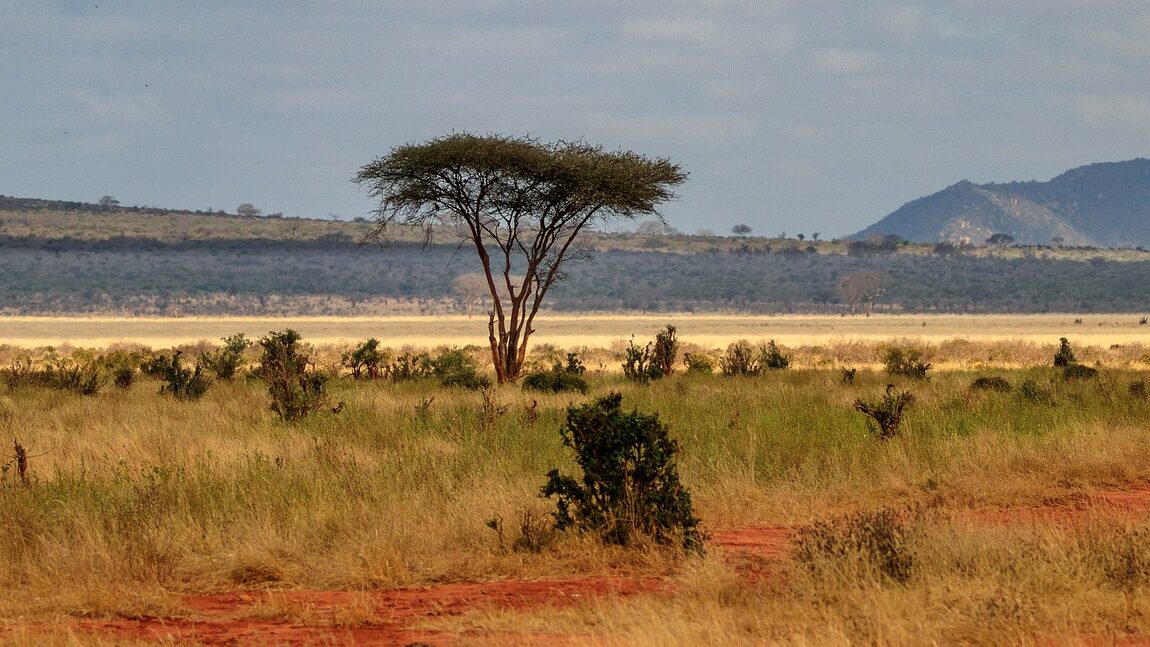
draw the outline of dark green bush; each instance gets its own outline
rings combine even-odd
[[[922,361],[922,353],[919,349],[890,346],[883,353],[882,362],[887,373],[914,379],[925,379],[927,372],[933,365]]]
[[[270,332],[268,336],[261,338],[259,342],[263,348],[260,365],[255,373],[267,383],[271,400],[270,408],[284,421],[293,421],[303,418],[326,403],[326,377],[309,366],[309,358],[300,348],[301,335],[291,328],[280,332]]]
[[[714,363],[710,357],[701,353],[686,353],[684,356],[684,364],[689,375],[711,375],[714,370]]]
[[[205,352],[201,354],[199,364],[214,372],[218,379],[231,380],[242,366],[244,361],[244,352],[253,345],[252,341],[245,338],[244,333],[237,333],[231,336],[222,338],[223,344],[220,348],[213,352]]]
[[[849,385],[853,385],[855,379],[857,374],[857,368],[841,368],[841,380],[844,384]]]
[[[162,379],[167,383],[161,386],[160,392],[168,394],[179,400],[194,400],[204,396],[212,381],[203,372],[202,367],[197,365],[194,370],[182,366],[180,359],[181,351],[177,350],[173,354],[164,369]]]
[[[170,358],[163,353],[157,352],[149,355],[142,359],[140,363],[140,369],[144,374],[157,379],[163,379],[170,364]]]
[[[971,383],[970,388],[974,390],[991,391],[1006,393],[1010,392],[1013,388],[1010,382],[1004,378],[997,376],[981,377],[976,379]]]
[[[757,352],[747,341],[741,340],[731,344],[723,357],[719,359],[719,365],[723,374],[727,376],[755,376],[760,374],[764,368],[761,359],[761,353]]]
[[[1063,337],[1060,340],[1059,348],[1053,359],[1053,365],[1056,367],[1066,367],[1076,364],[1077,360],[1072,350],[1067,338]]]
[[[701,551],[704,538],[698,528],[699,520],[693,515],[690,494],[680,483],[675,462],[679,448],[657,416],[621,411],[621,394],[614,393],[582,406],[568,408],[566,424],[561,433],[564,445],[573,449],[583,474],[580,480],[562,475],[556,468],[549,472],[541,496],[556,497],[555,527],[560,530],[574,529],[597,533],[607,543],[630,545],[637,535],[647,536],[662,544],[677,543],[687,550]]]
[[[780,370],[787,369],[790,364],[790,357],[783,354],[778,347],[774,340],[770,340],[765,348],[761,349],[762,364],[769,370]]]
[[[398,356],[387,365],[385,372],[387,377],[396,382],[429,378],[435,376],[435,370],[430,355],[424,352],[412,353],[408,351]]]
[[[656,362],[652,349],[653,343],[649,342],[643,347],[637,347],[632,338],[625,352],[625,358],[622,367],[626,378],[637,382],[646,383],[664,376],[663,370]]]
[[[379,349],[380,341],[374,338],[369,338],[363,342],[352,351],[345,353],[341,356],[341,364],[352,370],[352,378],[357,379],[376,379],[382,377],[388,360],[387,353]]]
[[[582,393],[588,393],[589,386],[582,376],[586,370],[576,353],[568,353],[566,365],[556,362],[550,370],[533,372],[524,377],[522,383],[524,389],[545,392],[559,392],[576,391]]]
[[[1097,369],[1081,364],[1073,363],[1062,367],[1063,380],[1086,379],[1090,379],[1096,377],[1098,373]]]
[[[659,371],[662,377],[667,377],[672,374],[678,351],[678,342],[676,336],[677,328],[669,323],[664,329],[656,333],[653,350],[654,355],[653,360],[654,365]]]
[[[122,389],[128,389],[133,385],[135,378],[135,370],[129,366],[122,366],[114,370],[112,380],[115,387]]]
[[[443,386],[452,387],[460,387],[470,390],[482,390],[491,387],[491,379],[479,373],[479,367],[473,356],[464,349],[446,349],[430,361],[434,376],[438,378]]]
[[[95,395],[107,383],[108,379],[98,361],[92,359],[80,360],[58,359],[45,370],[42,382],[50,387],[62,390],[72,391],[84,395]]]

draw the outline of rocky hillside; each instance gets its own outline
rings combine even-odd
[[[1093,164],[1070,170],[1046,182],[1022,182],[979,184],[963,181],[934,194],[910,202],[855,236],[862,238],[872,235],[895,234],[915,242],[933,242],[946,241],[981,245],[994,234],[1004,234],[1013,238],[1015,243],[1079,246],[1122,247],[1150,246],[1150,160],[1140,158],[1123,162]]]

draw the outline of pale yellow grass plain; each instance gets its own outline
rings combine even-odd
[[[1081,315],[1069,314],[1013,315],[900,315],[882,314],[870,316],[786,315],[761,316],[677,314],[655,315],[584,315],[548,314],[537,317],[532,345],[551,344],[561,348],[608,348],[634,337],[638,343],[649,339],[662,327],[671,323],[678,328],[680,341],[718,350],[741,338],[755,343],[771,339],[787,347],[903,339],[934,343],[955,339],[972,341],[1015,340],[1038,344],[1053,344],[1068,336],[1077,344],[1097,346],[1150,342],[1150,327],[1139,323],[1140,316],[1132,314]],[[104,347],[118,343],[135,343],[161,348],[221,338],[241,331],[253,339],[271,332],[293,327],[314,344],[354,343],[373,336],[389,347],[414,346],[418,347],[487,345],[487,324],[485,317],[447,316],[398,316],[390,317],[190,317],[168,318],[57,317],[0,317],[0,343],[26,348],[67,344],[78,347]]]

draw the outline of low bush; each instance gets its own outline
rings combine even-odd
[[[1056,367],[1066,367],[1076,364],[1077,360],[1072,350],[1067,338],[1063,337],[1060,340],[1059,347],[1053,359],[1053,365]]]
[[[397,382],[429,378],[436,375],[431,356],[426,352],[414,353],[407,351],[397,357],[386,366],[385,373],[388,378]]]
[[[889,439],[899,434],[902,416],[906,407],[910,405],[914,399],[912,394],[908,392],[896,392],[893,385],[888,385],[884,396],[880,399],[868,402],[857,398],[853,406],[867,416],[866,425],[872,435],[876,435],[883,440]]]
[[[724,376],[757,376],[763,371],[761,356],[746,340],[740,340],[729,345],[724,356],[719,359],[719,366]]]
[[[1081,364],[1073,363],[1062,367],[1062,376],[1064,380],[1089,379],[1095,378],[1098,373],[1097,369]]]
[[[375,379],[383,377],[389,357],[386,352],[380,350],[380,340],[373,338],[368,338],[353,350],[341,355],[341,365],[351,370],[353,379]]]
[[[766,346],[762,348],[761,352],[763,365],[770,370],[781,370],[789,368],[790,364],[790,357],[783,354],[778,347],[774,340],[770,340]]]
[[[969,387],[973,390],[992,391],[1006,393],[1011,391],[1013,387],[1009,381],[1004,378],[997,376],[992,376],[988,377],[980,377],[974,380]]]
[[[890,374],[916,379],[926,379],[928,371],[932,365],[923,361],[922,352],[918,349],[895,346],[890,346],[883,351],[882,361],[885,371]]]
[[[223,345],[214,352],[205,352],[200,355],[199,364],[212,371],[218,379],[231,381],[244,363],[244,352],[253,345],[252,341],[245,338],[244,333],[237,333],[231,336],[222,338]]]
[[[545,392],[566,392],[573,391],[587,394],[589,386],[583,376],[585,369],[576,353],[568,353],[566,364],[556,362],[550,370],[533,372],[524,377],[522,383],[524,389]]]
[[[448,387],[460,387],[470,390],[482,390],[491,387],[491,380],[480,373],[476,360],[464,349],[446,349],[430,361],[434,376],[438,378],[441,384]]]
[[[168,394],[179,400],[193,400],[198,399],[206,393],[211,384],[211,380],[204,374],[202,367],[197,365],[193,370],[182,366],[180,358],[182,352],[178,350],[173,353],[163,370],[162,378],[166,383],[161,386],[160,392]]]
[[[700,353],[685,353],[683,362],[689,375],[711,375],[714,370],[714,363],[710,356]]]
[[[1023,381],[1018,390],[1017,395],[1020,400],[1027,403],[1044,405],[1053,407],[1056,403],[1052,393],[1048,389],[1042,388],[1034,379],[1028,379]]]
[[[607,543],[630,545],[639,534],[662,544],[676,543],[689,551],[701,551],[704,538],[698,528],[699,520],[693,515],[690,494],[680,483],[676,463],[679,448],[657,416],[622,411],[620,394],[614,393],[582,406],[568,408],[565,427],[561,431],[563,444],[575,451],[575,459],[583,473],[580,480],[563,475],[556,468],[550,471],[541,492],[543,497],[556,497],[555,525],[558,530],[576,529],[596,533]]]
[[[268,384],[268,390],[271,401],[270,408],[283,420],[289,422],[301,419],[325,404],[327,400],[326,387],[327,378],[310,367],[309,357],[301,351],[301,335],[291,328],[280,332],[272,332],[258,341],[262,347],[261,362],[256,374]]]
[[[43,381],[47,385],[57,389],[71,391],[84,395],[95,395],[107,384],[108,378],[98,361],[92,359],[80,360],[58,359],[46,369]]]

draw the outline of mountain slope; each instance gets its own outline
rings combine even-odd
[[[1131,161],[1093,164],[1070,170],[1046,182],[1024,182],[976,184],[964,180],[939,192],[908,203],[856,235],[861,238],[874,234],[896,234],[914,242],[948,241],[981,244],[994,233],[1009,234],[1017,243],[1081,245],[1109,247],[1150,246],[1150,160],[1139,158]]]

